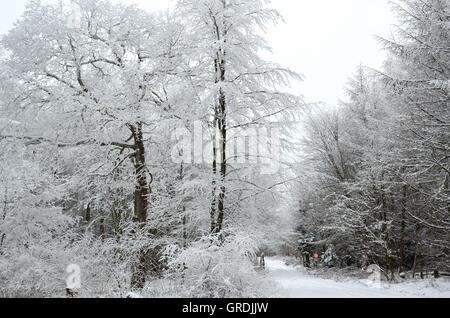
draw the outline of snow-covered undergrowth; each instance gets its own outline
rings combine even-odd
[[[265,273],[257,272],[251,260],[254,255],[256,247],[251,239],[239,236],[222,243],[211,237],[205,238],[195,243],[190,247],[181,251],[175,247],[168,249],[166,255],[170,267],[165,279],[153,281],[147,287],[143,293],[145,297],[173,297],[216,298],[240,298],[271,297],[276,284]]]
[[[15,250],[10,250],[0,258],[0,297],[67,297],[66,290],[67,264],[76,264],[81,270],[81,288],[74,290],[74,297],[93,298],[131,298],[141,297],[156,298],[226,298],[239,297],[248,298],[273,296],[276,285],[266,273],[257,271],[251,259],[255,259],[256,243],[247,235],[231,236],[222,241],[213,236],[205,237],[183,249],[178,246],[168,246],[161,261],[166,264],[161,278],[148,274],[149,281],[143,290],[132,292],[130,279],[134,252],[141,246],[135,246],[123,236],[121,241],[110,239],[102,239],[90,234],[78,235],[66,227],[73,223],[65,221],[59,233],[52,227],[46,233],[58,234],[58,240],[52,239],[52,235],[40,237],[33,242],[28,240],[25,231],[15,236],[15,242],[20,243]],[[20,224],[15,224],[18,230]]]
[[[126,253],[122,248],[107,241],[103,242],[96,238],[85,236],[74,244],[61,240],[53,240],[46,245],[39,245],[29,244],[27,248],[18,248],[16,253],[9,253],[0,259],[0,297],[51,298],[57,298],[66,297],[67,279],[69,275],[66,271],[70,263],[80,267],[81,288],[74,290],[74,297],[125,297],[130,290],[130,271],[129,266],[131,258],[130,253]]]

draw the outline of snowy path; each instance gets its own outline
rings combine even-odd
[[[402,298],[425,297],[450,297],[450,284],[444,283],[440,286],[427,286],[428,282],[424,282],[409,284],[401,284],[387,288],[371,288],[366,285],[364,280],[360,281],[340,282],[314,277],[302,272],[295,268],[287,265],[280,259],[272,259],[270,258],[266,260],[266,265],[272,278],[277,282],[282,291],[281,297],[292,298]]]

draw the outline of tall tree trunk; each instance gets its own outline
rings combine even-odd
[[[99,229],[100,237],[102,240],[103,241],[105,237],[105,214],[103,210],[100,211]]]
[[[186,210],[185,199],[183,198],[181,213],[182,213],[182,245],[184,249],[186,249],[188,245],[187,238],[188,240],[187,231],[187,221]],[[179,181],[182,182],[184,178],[184,166],[182,162],[180,166],[179,177]]]
[[[394,275],[392,262],[392,258],[390,254],[389,247],[389,229],[387,225],[387,210],[388,208],[386,200],[386,195],[383,185],[381,188],[382,211],[382,216],[383,224],[382,229],[384,245],[385,260],[387,272],[391,274],[391,278],[387,275],[386,275],[388,279],[392,280],[394,279]]]
[[[218,100],[218,107],[215,108],[214,126],[217,126],[220,136],[219,152],[221,157],[220,168],[220,191],[217,203],[217,209],[218,211],[216,220],[212,222],[213,233],[218,234],[222,232],[225,215],[225,208],[226,188],[225,184],[227,171],[227,108],[225,92],[220,86]],[[221,51],[216,55],[219,56],[215,59],[216,83],[224,83],[226,74],[224,57],[226,52]],[[214,140],[214,157],[213,169],[214,177],[217,173],[217,146]],[[216,185],[214,182],[213,189],[213,197],[211,213],[215,212],[216,196],[215,194],[216,190]]]
[[[218,205],[218,212],[217,223],[216,228],[217,234],[221,233],[223,228],[223,223],[225,215],[225,209],[226,187],[225,185],[227,170],[227,116],[226,99],[225,94],[222,88],[220,88],[219,97],[220,112],[219,123],[219,129],[221,136],[221,141],[220,139],[221,147],[221,159],[220,180],[221,184]],[[225,80],[225,64],[224,60],[221,64],[221,81],[224,82]]]
[[[403,196],[401,221],[401,225],[400,246],[400,252],[399,250],[400,258],[400,266],[399,270],[400,272],[404,272],[405,257],[405,241],[406,221],[406,214],[407,194],[407,188],[405,184],[403,187]]]
[[[147,216],[149,204],[149,197],[151,190],[147,176],[147,169],[145,153],[145,147],[143,137],[142,123],[138,122],[135,126],[130,126],[134,141],[136,151],[134,156],[135,162],[135,167],[136,183],[134,201],[134,222],[136,222],[139,229],[141,230],[145,228],[147,221]],[[143,248],[137,252],[137,261],[133,269],[131,285],[133,289],[142,289],[145,285],[147,273],[146,260],[147,250]]]
[[[218,116],[218,110],[215,106],[215,111],[213,129],[212,144],[213,142],[213,162],[212,167],[213,171],[212,190],[212,195],[210,211],[211,234],[215,233],[216,229],[216,224],[217,202],[217,165],[217,137],[216,133]]]
[[[3,223],[6,219],[8,208],[8,188],[6,185],[5,189],[4,204],[4,205],[2,217],[2,221]],[[3,245],[6,237],[6,233],[1,233],[0,238],[0,255],[3,255]]]
[[[447,173],[446,176],[444,185],[446,190],[447,196],[450,196],[450,173]],[[450,216],[450,203],[447,208],[448,216]]]
[[[223,224],[225,216],[225,207],[226,189],[225,182],[227,171],[227,157],[226,153],[227,145],[227,105],[225,93],[221,84],[225,83],[226,67],[225,56],[226,58],[226,50],[222,47],[215,52],[216,54],[214,61],[215,77],[215,82],[219,87],[219,94],[217,103],[215,107],[214,126],[217,126],[220,136],[220,150],[221,154],[220,173],[220,191],[218,201],[216,197],[216,184],[213,185],[213,198],[211,210],[211,216],[215,210],[216,199],[217,201],[217,219],[212,222],[213,233],[222,237],[221,233],[223,229]],[[222,26],[214,15],[212,16],[214,25],[214,30],[218,43],[227,43],[227,27],[224,21]],[[213,166],[214,178],[217,173],[217,164],[216,160]],[[222,1],[223,10],[225,11],[227,5],[227,1]],[[214,147],[216,152],[218,150]],[[215,154],[217,157],[217,152]]]

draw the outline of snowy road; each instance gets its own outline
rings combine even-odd
[[[337,282],[333,280],[323,279],[311,276],[293,267],[286,265],[281,259],[266,259],[266,265],[272,278],[276,281],[281,289],[281,297],[292,298],[402,298],[425,297],[450,297],[450,283],[446,282],[437,284],[433,284],[428,281],[422,281],[418,283],[391,285],[393,286],[382,288],[371,288],[366,284],[364,280],[345,282]]]

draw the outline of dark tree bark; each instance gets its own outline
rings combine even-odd
[[[218,213],[215,228],[215,233],[219,234],[222,232],[225,215],[226,184],[225,186],[227,170],[227,105],[225,93],[222,87],[219,89],[218,108],[216,114],[217,125],[220,135],[220,154],[221,158],[220,167],[220,191],[218,201]],[[216,80],[221,83],[225,82],[226,68],[226,63],[224,58],[225,54],[222,50],[215,61],[216,76]]]
[[[188,239],[187,224],[188,222],[186,214],[186,208],[185,199],[183,199],[181,211],[182,221],[182,245],[184,249],[186,249],[188,245]],[[180,168],[178,180],[181,182],[184,180],[184,167],[183,163],[181,163]]]
[[[4,206],[3,210],[2,221],[5,221],[7,215],[8,207],[8,189],[9,188],[5,187]],[[6,233],[1,233],[0,238],[0,255],[3,255],[3,245],[6,237]]]
[[[220,93],[220,102],[221,116],[219,122],[219,128],[221,135],[221,159],[220,180],[221,184],[218,205],[218,212],[217,223],[216,228],[217,234],[221,233],[223,228],[223,223],[225,215],[225,209],[226,187],[225,183],[227,171],[227,157],[226,153],[227,149],[227,128],[226,99],[224,93],[221,88]],[[224,82],[225,71],[223,67],[222,74],[222,79]]]
[[[104,211],[100,211],[101,215],[100,216],[99,226],[100,238],[103,240],[105,236],[105,220]]]
[[[213,172],[212,191],[212,195],[210,211],[211,233],[215,233],[216,229],[216,224],[217,202],[217,179],[216,181],[217,173],[217,147],[216,134],[218,114],[218,110],[216,106],[215,111],[213,129],[213,162],[212,166]]]
[[[213,182],[213,196],[211,210],[212,221],[211,222],[212,233],[219,234],[223,231],[223,224],[225,216],[225,210],[226,188],[225,184],[227,171],[227,105],[225,93],[222,87],[219,89],[218,104],[215,108],[214,128],[217,127],[220,135],[220,144],[216,145],[214,140],[214,147],[213,173],[215,178],[218,169],[217,164],[217,148],[220,149],[219,153],[221,161],[220,164],[220,191],[218,199],[216,194],[217,186],[215,179]],[[216,83],[224,83],[226,73],[225,52],[220,49],[214,62],[216,74]],[[216,201],[217,203],[217,218],[214,217],[216,210]],[[221,40],[221,35],[217,32],[218,39]]]
[[[385,190],[383,185],[381,188],[382,216],[382,220],[383,224],[382,229],[382,235],[385,246],[384,245],[385,262],[387,271],[391,274],[390,278],[386,273],[387,278],[391,280],[395,279],[394,278],[394,275],[392,262],[392,258],[390,254],[389,247],[389,233],[387,223],[387,212],[388,208],[386,200],[386,195]]]
[[[91,203],[89,203],[86,209],[85,218],[86,223],[90,223],[91,221]]]
[[[136,181],[134,200],[134,221],[137,225],[139,229],[145,228],[147,221],[147,216],[149,204],[149,196],[151,192],[150,184],[147,177],[147,169],[145,153],[145,146],[143,138],[143,134],[142,123],[139,123],[129,126],[133,137],[135,148],[134,161]],[[147,273],[146,262],[147,249],[140,249],[137,254],[137,259],[136,263],[133,267],[133,270],[131,284],[133,289],[142,289],[145,285]]]
[[[404,272],[405,257],[405,241],[406,221],[406,215],[407,195],[407,189],[406,185],[404,186],[403,187],[403,196],[401,221],[401,225],[400,246],[400,252],[399,250],[400,258],[400,266],[399,270],[400,272]]]

